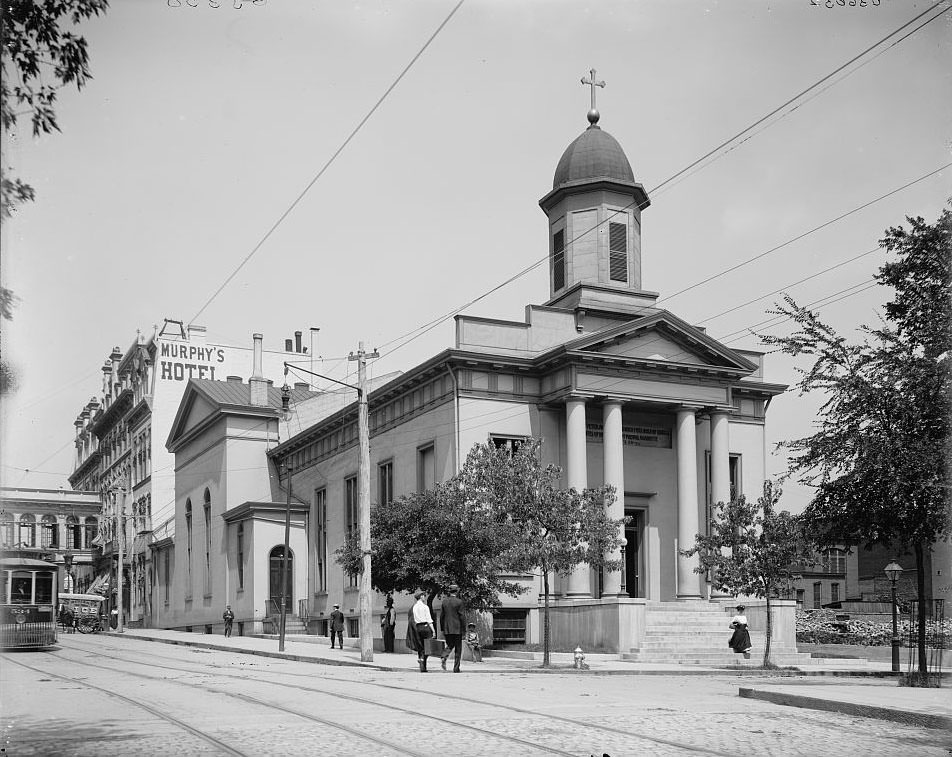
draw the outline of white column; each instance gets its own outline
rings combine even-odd
[[[603,444],[604,484],[615,487],[615,500],[606,508],[610,518],[617,520],[624,516],[624,472],[622,418],[622,404],[618,401],[606,401],[603,406]],[[617,571],[604,571],[603,596],[621,596],[621,570]],[[611,559],[620,559],[621,553],[620,547],[607,556]],[[624,537],[624,527],[621,525],[619,537]]]
[[[677,469],[678,491],[678,550],[689,548],[694,545],[695,537],[699,530],[697,486],[697,456],[695,418],[695,409],[680,409],[677,413]],[[679,553],[677,559],[678,599],[698,599],[702,597],[700,589],[700,575],[694,572],[694,568],[700,564],[697,555],[690,558],[684,556]]]
[[[711,442],[711,500],[713,506],[721,502],[728,503],[731,497],[730,484],[729,455],[729,419],[726,412],[712,412],[710,416]],[[711,598],[716,599],[731,596],[711,585]]]
[[[713,412],[710,417],[711,437],[711,461],[712,503],[729,502],[730,498],[729,443],[729,427],[728,416],[726,412]]]
[[[566,403],[566,446],[567,450],[566,479],[567,487],[581,490],[587,487],[587,462],[585,401],[580,399],[568,399]],[[591,598],[590,581],[590,567],[583,562],[569,575],[566,596],[571,599]]]

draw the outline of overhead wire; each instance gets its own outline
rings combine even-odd
[[[942,0],[899,27],[840,66],[750,125],[648,191],[648,194],[654,194],[665,186],[740,137],[766,121],[772,116],[829,80],[886,41],[934,10],[947,0]],[[381,357],[391,354],[427,333],[437,326],[530,272],[549,259],[547,254],[487,291],[467,302],[381,345],[382,349],[399,342],[397,346],[381,355]],[[873,56],[870,60],[874,59],[901,42],[951,9],[947,7],[936,14]],[[565,243],[565,248],[602,226],[612,218],[639,204],[635,201],[610,215],[594,226]],[[845,76],[825,87],[823,91],[846,78]],[[687,290],[666,297],[669,299]],[[937,169],[934,173],[942,170],[949,165]],[[901,187],[898,191],[907,187]]]
[[[267,241],[275,231],[297,206],[304,197],[323,175],[377,110],[460,8],[465,0],[459,1],[389,86],[323,166],[272,225],[265,234],[191,319],[188,323],[193,323],[200,316]]]

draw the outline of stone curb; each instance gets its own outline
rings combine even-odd
[[[738,693],[741,698],[755,699],[788,706],[841,713],[851,715],[891,721],[914,726],[946,730],[952,730],[952,718],[924,713],[835,700],[830,700],[807,696],[745,688],[740,688]]]
[[[569,665],[548,668],[516,666],[504,668],[481,669],[468,666],[463,672],[471,674],[500,674],[504,675],[521,674],[549,675],[571,673],[579,675],[606,676],[691,676],[711,677],[715,676],[780,678],[793,677],[889,678],[898,675],[888,671],[812,670],[789,669],[785,670],[761,670],[754,668],[708,668],[696,669],[686,664],[676,669],[644,669],[576,670]],[[330,666],[362,668],[384,672],[417,672],[414,667],[397,667],[357,661],[275,651],[250,649],[186,638],[180,639],[169,639],[150,636],[118,634],[113,630],[103,634],[142,641],[228,652]]]

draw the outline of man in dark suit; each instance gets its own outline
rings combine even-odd
[[[443,632],[446,645],[441,656],[441,669],[446,670],[447,659],[452,648],[455,654],[453,672],[460,672],[460,666],[462,639],[466,626],[462,600],[458,597],[459,587],[454,584],[448,587],[448,594],[442,602],[441,617],[441,628]]]
[[[339,604],[335,604],[329,619],[331,642],[331,649],[335,649],[335,638],[338,642],[340,650],[343,648],[343,639],[344,617]]]

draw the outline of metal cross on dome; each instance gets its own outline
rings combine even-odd
[[[600,81],[596,79],[596,71],[594,68],[590,70],[590,76],[581,78],[581,83],[584,85],[589,85],[591,88],[591,109],[596,111],[596,87],[600,87],[604,88],[606,85],[605,81]]]

